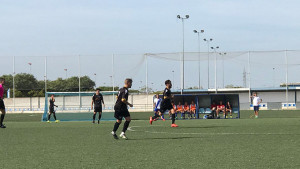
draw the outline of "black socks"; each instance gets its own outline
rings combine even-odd
[[[1,114],[0,123],[1,127],[3,125],[3,121],[5,116],[5,114]]]
[[[175,114],[172,114],[172,124],[176,123],[175,122]]]
[[[120,123],[116,122],[113,129],[113,132],[116,132],[118,130]]]
[[[130,121],[125,121],[123,128],[122,132],[123,131],[125,133],[130,123]]]

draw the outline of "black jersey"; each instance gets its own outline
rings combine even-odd
[[[166,100],[171,101],[171,90],[167,88],[165,88],[163,95],[163,100],[165,100],[168,101]]]
[[[171,110],[173,107],[171,103],[171,90],[167,88],[166,87],[163,93],[163,99],[161,103],[161,112],[165,112],[167,110]]]
[[[123,100],[125,99],[127,102],[128,98],[128,93],[129,95],[128,90],[126,87],[124,87],[120,89],[117,96],[117,100],[115,105],[115,109],[122,109],[122,110],[126,109],[127,111],[127,104],[122,101]]]
[[[52,97],[49,101],[50,102],[50,106],[49,107],[53,109],[54,109],[54,105],[55,106],[53,99],[52,101]]]
[[[97,107],[101,107],[102,105],[102,101],[104,103],[102,94],[100,92],[99,95],[95,94],[94,94],[92,99],[94,103],[94,106]]]

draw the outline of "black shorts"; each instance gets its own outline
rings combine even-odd
[[[161,105],[161,109],[160,107],[161,113],[162,113],[166,112],[165,111],[173,109],[173,107],[170,101],[163,101]]]
[[[49,112],[51,113],[55,113],[54,107],[49,107]]]
[[[5,110],[5,107],[4,102],[1,98],[0,100],[0,110]]]
[[[102,106],[98,107],[94,107],[94,112],[102,112]]]
[[[119,109],[121,110],[116,109],[114,115],[115,118],[119,120],[122,120],[123,116],[125,118],[126,117],[130,117],[130,113],[129,113],[128,109]]]
[[[259,106],[254,106],[254,111],[259,111]]]

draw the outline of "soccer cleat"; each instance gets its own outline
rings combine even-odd
[[[98,120],[98,124],[100,124],[100,120]]]
[[[231,116],[230,114],[230,118],[233,118],[232,114]]]
[[[256,120],[258,117],[259,116],[255,116]]]
[[[120,135],[120,137],[127,140],[128,139],[123,131]]]
[[[95,121],[95,120],[93,120],[92,122],[94,125]]]
[[[61,122],[59,120],[55,120],[55,123]]]
[[[153,120],[151,116],[149,122],[152,126],[152,124]]]
[[[114,139],[119,139],[117,135],[116,135],[114,131],[112,131],[111,134],[112,134]]]
[[[6,126],[2,124],[0,127],[1,128],[6,128]]]
[[[178,127],[178,125],[174,124],[172,124],[171,127]]]
[[[167,120],[163,119],[161,120],[165,121]]]

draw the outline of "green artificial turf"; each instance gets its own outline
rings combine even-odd
[[[114,121],[102,121],[100,125],[89,122],[72,122],[48,123],[40,121],[42,114],[7,114],[5,121],[7,128],[0,130],[0,162],[1,168],[85,168],[136,168],[140,169],[151,168],[218,168],[227,169],[235,168],[239,169],[246,168],[300,168],[300,111],[261,111],[259,119],[250,119],[251,111],[241,111],[241,119],[177,120],[178,128],[170,128],[171,121],[157,121],[150,125],[147,119],[152,113],[148,112],[140,113],[131,113],[133,120],[130,125],[130,130],[126,133],[130,140],[114,140],[110,133],[114,125]],[[122,131],[123,123],[118,130],[118,135]]]

